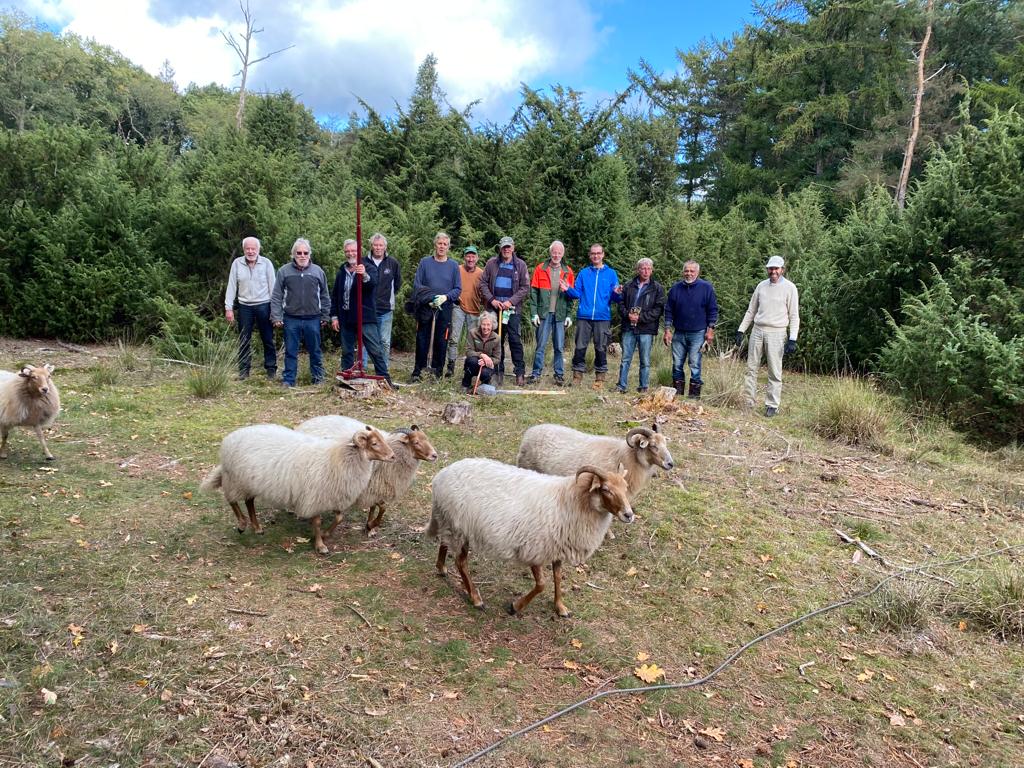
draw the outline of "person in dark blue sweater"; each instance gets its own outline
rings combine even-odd
[[[330,313],[333,331],[340,332],[342,345],[341,370],[348,370],[353,364],[359,327],[358,322],[360,309],[357,305],[358,283],[362,284],[361,294],[362,340],[369,358],[373,360],[375,373],[391,383],[387,363],[384,357],[380,334],[380,328],[376,307],[375,291],[378,281],[378,269],[370,259],[358,264],[358,246],[355,240],[348,239],[344,243],[345,263],[339,269],[335,280]]]
[[[444,370],[453,303],[458,301],[461,294],[461,277],[458,263],[448,258],[450,235],[439,231],[434,239],[435,254],[422,258],[416,271],[410,303],[417,325],[415,360],[411,381],[419,381],[423,370],[429,364],[436,378],[441,378]]]
[[[699,399],[703,382],[701,378],[702,350],[704,343],[710,344],[713,340],[719,312],[715,292],[711,283],[699,277],[700,267],[696,261],[686,261],[683,268],[683,279],[671,286],[665,307],[665,330],[663,340],[666,347],[671,345],[673,385],[680,396],[685,392],[684,360],[688,360],[690,368],[689,398]]]

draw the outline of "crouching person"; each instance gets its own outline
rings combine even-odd
[[[478,375],[480,383],[489,384],[495,367],[495,360],[500,354],[499,340],[495,332],[496,322],[495,316],[489,312],[485,312],[480,315],[478,326],[468,334],[467,348],[462,385],[463,392],[467,392],[473,387]]]

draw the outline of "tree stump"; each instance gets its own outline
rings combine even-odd
[[[449,403],[444,406],[442,413],[441,418],[444,423],[455,424],[461,424],[469,421],[471,407],[469,403],[461,402],[459,403]]]

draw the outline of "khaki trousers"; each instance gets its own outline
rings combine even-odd
[[[752,407],[755,405],[757,378],[763,353],[765,357],[768,371],[768,385],[765,403],[766,407],[779,408],[782,388],[782,365],[783,353],[788,334],[786,329],[765,328],[754,326],[749,340],[745,389],[747,404]]]

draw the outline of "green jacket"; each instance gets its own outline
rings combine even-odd
[[[571,312],[573,301],[560,291],[557,284],[552,285],[549,259],[536,267],[533,272],[531,283],[529,305],[527,312],[528,317],[536,314],[542,318],[546,316],[550,310],[550,298],[553,290],[558,294],[555,304],[555,316],[557,322],[563,322]],[[570,288],[574,285],[575,275],[572,269],[563,260],[561,264],[562,276],[567,282]]]

